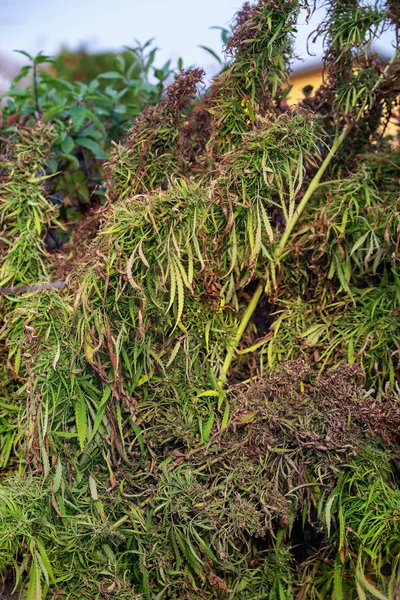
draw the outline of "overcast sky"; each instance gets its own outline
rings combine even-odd
[[[0,0],[0,56],[16,59],[13,49],[23,49],[33,54],[42,49],[46,54],[54,54],[64,44],[71,48],[76,48],[85,41],[91,50],[117,50],[126,45],[132,45],[134,37],[143,42],[153,37],[160,49],[158,61],[160,65],[169,58],[176,59],[182,55],[185,66],[202,65],[210,74],[218,68],[206,52],[199,47],[200,43],[220,52],[221,48],[220,32],[209,28],[214,25],[226,26],[241,5],[241,0]],[[300,24],[296,51],[306,58],[306,38],[318,22],[318,16],[309,27],[305,25],[303,16]],[[390,37],[386,36],[379,49],[387,54],[391,53]],[[321,48],[316,47],[317,56],[321,54]]]

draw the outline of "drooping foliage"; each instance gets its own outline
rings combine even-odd
[[[193,102],[201,72],[196,69],[179,74],[156,107],[148,107],[134,122],[125,142],[116,144],[105,166],[108,204],[101,212],[101,226],[60,289],[49,281],[57,276],[57,263],[45,248],[44,234],[58,219],[47,199],[46,143],[35,152],[38,137],[53,134],[45,122],[16,132],[5,148],[0,198],[4,243],[1,253],[2,290],[0,444],[0,571],[30,599],[53,598],[231,599],[395,598],[399,591],[399,314],[400,152],[395,140],[384,137],[384,127],[399,98],[399,49],[385,66],[368,49],[384,27],[396,26],[394,6],[333,2],[319,31],[326,43],[324,84],[299,106],[286,107],[288,72],[297,17],[302,6],[293,1],[257,2],[239,12],[228,47],[232,59],[200,100]],[[36,230],[29,252],[29,270],[17,247]],[[24,162],[25,150],[36,155]]]

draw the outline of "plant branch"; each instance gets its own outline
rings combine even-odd
[[[33,78],[34,94],[35,104],[37,115],[37,119],[39,119],[40,115],[39,98],[38,94],[37,73],[37,66],[35,60],[33,63]]]
[[[328,154],[310,183],[301,201],[295,210],[292,216],[287,223],[286,229],[274,254],[273,260],[278,261],[282,255],[292,232],[309,201],[319,186],[321,180],[329,165],[350,131],[351,125],[346,124],[339,136],[337,136]],[[225,381],[233,359],[236,353],[241,339],[263,293],[264,285],[262,281],[258,286],[244,314],[237,330],[233,344],[229,348],[224,362],[222,368],[222,381]],[[397,59],[399,55],[399,48],[396,51],[372,89],[372,92],[376,91],[383,79],[385,79],[391,67]],[[356,120],[357,122],[361,116],[361,113]]]
[[[236,353],[238,346],[246,328],[254,312],[260,298],[261,298],[264,288],[264,284],[262,281],[258,286],[248,305],[237,330],[233,343],[229,348],[224,362],[222,368],[222,380],[225,380],[229,370],[232,360]]]
[[[331,149],[309,185],[301,201],[297,207],[287,225],[284,235],[283,235],[273,258],[277,260],[281,257],[291,233],[301,215],[310,199],[318,187],[319,183],[335,154],[347,136],[350,126],[346,125],[343,129],[341,134],[336,138]],[[243,334],[255,310],[263,292],[264,285],[261,281],[248,305],[240,323],[233,343],[229,348],[224,362],[222,368],[222,379],[225,380]]]
[[[288,222],[284,233],[276,250],[274,258],[278,259],[281,257],[290,236],[298,220],[308,203],[313,194],[319,186],[320,181],[334,156],[349,132],[350,126],[346,125],[343,129],[339,137],[336,138],[328,154],[309,185],[301,201],[295,210],[291,218]]]
[[[0,287],[0,296],[4,295],[13,294],[19,294],[27,292],[31,292],[47,290],[52,289],[62,289],[65,285],[65,280],[59,279],[52,282],[46,282],[38,284],[17,286],[4,287]]]

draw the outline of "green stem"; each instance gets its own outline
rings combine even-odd
[[[308,203],[313,194],[319,186],[320,181],[333,158],[348,134],[349,128],[347,124],[338,138],[336,138],[330,151],[323,162],[318,171],[310,183],[301,201],[295,210],[291,218],[288,222],[284,234],[281,239],[275,254],[275,258],[279,259],[283,253],[289,238],[298,220]]]
[[[263,292],[264,286],[263,282],[259,284],[244,313],[236,333],[233,343],[229,348],[224,362],[222,368],[222,379],[225,380],[229,370],[231,363],[236,352],[241,339],[248,324],[254,312],[260,298]]]
[[[284,233],[277,248],[273,258],[278,261],[285,249],[290,236],[300,217],[307,205],[314,192],[316,191],[325,172],[333,158],[347,136],[350,129],[350,125],[345,125],[340,135],[336,138],[328,155],[327,155],[307,189],[301,201],[295,210],[291,218],[288,222]],[[258,286],[244,314],[240,323],[233,343],[228,350],[225,360],[222,367],[222,380],[225,381],[227,375],[231,364],[245,330],[255,310],[263,292],[264,284],[261,282]],[[387,74],[399,55],[398,47],[392,58],[389,62],[378,80],[373,87],[372,92],[376,90]],[[356,120],[358,121],[361,115]]]
[[[276,251],[274,259],[279,259],[285,248],[290,235],[305,207],[318,186],[321,179],[335,154],[347,135],[349,127],[345,126],[340,136],[335,141],[329,153],[311,182],[299,205],[294,212],[292,217],[287,224],[286,230]],[[241,339],[262,295],[265,283],[261,282],[258,286],[253,296],[244,313],[238,328],[232,345],[228,349],[226,357],[222,367],[222,380],[225,380]]]

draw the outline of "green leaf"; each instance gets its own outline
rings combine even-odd
[[[18,53],[26,57],[31,61],[35,60],[34,59],[33,55],[32,57],[28,52],[22,50],[16,49],[15,48],[14,52]]]
[[[91,496],[93,501],[97,501],[98,500],[98,496],[97,485],[95,480],[93,476],[90,473],[89,478],[89,485]]]
[[[43,116],[44,121],[45,120],[49,120],[55,116],[56,115],[66,110],[67,106],[66,104],[60,104],[62,105],[57,105],[53,106],[46,111]]]
[[[73,127],[75,131],[79,130],[82,126],[85,120],[86,116],[86,107],[81,104],[77,104],[79,105],[72,106],[70,112]]]
[[[76,144],[81,146],[90,150],[96,158],[100,158],[104,159],[108,157],[107,156],[98,144],[92,139],[88,137],[79,137],[75,139],[76,143]]]
[[[111,72],[106,72],[99,75],[99,78],[107,79],[111,80],[116,79],[120,79],[124,80],[124,78],[120,73],[113,71],[109,71]]]
[[[351,250],[350,255],[351,257],[357,249],[361,246],[370,234],[370,231],[368,231],[360,237],[354,244]]]
[[[118,69],[122,72],[124,71],[126,67],[126,63],[124,58],[122,55],[118,55],[117,57],[116,55],[116,62]]]
[[[60,156],[64,159],[72,163],[73,167],[74,168],[78,170],[80,165],[78,160],[75,155],[64,153]]]
[[[224,411],[223,417],[221,423],[221,429],[224,429],[227,425],[229,420],[230,412],[230,406],[228,401],[226,401]]]
[[[344,600],[343,591],[343,576],[342,567],[338,558],[335,560],[334,571],[334,600]]]
[[[123,423],[120,403],[116,404],[116,415],[118,426],[119,431],[121,438],[122,445],[124,442]]]
[[[356,579],[359,584],[360,588],[368,591],[371,596],[380,600],[389,600],[389,598],[378,590],[376,587],[371,584],[365,576],[363,571],[361,561],[358,557],[356,572]]]
[[[18,348],[16,353],[15,358],[14,369],[16,374],[18,375],[19,373],[21,361],[21,348]]]
[[[56,583],[53,571],[48,556],[44,547],[40,539],[36,539],[36,544],[43,564],[46,570],[48,576],[52,582],[52,583],[56,584]]]
[[[30,570],[28,587],[27,592],[27,600],[42,600],[42,590],[40,580],[40,568],[38,567],[36,558],[33,558],[32,564]]]
[[[208,397],[219,397],[224,394],[223,393],[222,390],[207,390],[205,391],[201,392],[195,396],[197,397],[195,398]]]
[[[210,415],[208,420],[206,424],[203,429],[203,439],[206,443],[207,442],[209,441],[211,432],[213,427],[215,418],[215,414],[212,412]]]
[[[87,428],[86,412],[87,412],[86,404],[83,394],[75,403],[75,415],[78,438],[81,450],[83,450],[85,444]]]
[[[208,53],[215,59],[216,59],[220,66],[221,64],[222,66],[222,60],[218,54],[215,51],[208,47],[207,46],[199,45],[199,47],[206,51]]]
[[[86,116],[91,119],[96,127],[104,133],[105,131],[105,129],[103,124],[101,121],[92,110],[86,109]]]
[[[150,599],[151,595],[151,592],[149,582],[149,573],[142,556],[140,556],[139,559],[139,568],[142,575],[141,582],[141,591],[146,599]]]
[[[63,141],[61,144],[61,148],[64,153],[67,154],[71,154],[72,151],[74,147],[74,143],[73,139],[69,136],[67,136]]]
[[[142,431],[139,426],[132,422],[131,424],[133,432],[135,433],[140,449],[141,454],[144,455],[145,453]]]
[[[13,78],[12,83],[12,87],[14,86],[25,77],[27,76],[32,67],[29,65],[22,67],[19,73]]]
[[[62,476],[62,464],[60,458],[61,457],[58,457],[55,474],[53,480],[52,485],[52,489],[53,493],[57,493],[60,488],[61,484]]]
[[[338,494],[333,494],[329,499],[327,503],[326,502],[325,515],[325,520],[327,528],[327,537],[330,538],[331,532],[331,522],[332,518],[331,513],[332,506]]]
[[[46,480],[49,474],[50,470],[50,463],[49,458],[44,441],[41,439],[39,442],[41,457],[43,469],[43,480]]]

